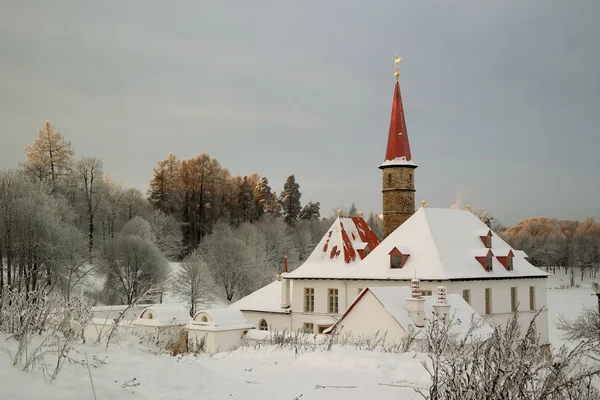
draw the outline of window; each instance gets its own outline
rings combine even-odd
[[[259,330],[264,331],[268,331],[268,325],[265,319],[261,319],[259,323]]]
[[[518,294],[517,287],[511,287],[511,312],[518,312]]]
[[[492,292],[491,288],[485,288],[485,314],[487,315],[491,315],[492,313]]]
[[[471,300],[470,291],[469,289],[463,289],[463,298],[469,305],[471,304]]]
[[[370,255],[370,250],[369,248],[365,248],[363,252],[363,258],[365,258],[369,253]]]
[[[387,177],[387,183],[390,184],[392,183],[392,174],[388,174]]]
[[[398,269],[402,268],[402,256],[400,255],[391,255],[391,263],[390,268],[394,269]]]
[[[330,327],[328,326],[318,326],[318,333],[321,334],[328,328]]]
[[[513,269],[513,257],[509,255],[506,260],[506,266],[508,271],[512,271]]]
[[[304,293],[304,312],[314,312],[314,288],[305,288]]]
[[[486,236],[486,243],[485,241],[486,248],[491,249],[492,247],[492,236],[488,234],[488,236]]]
[[[148,319],[153,319],[153,315],[150,311],[150,313],[148,313]]]
[[[534,311],[536,310],[535,299],[535,286],[530,286],[529,289],[529,305],[530,311]]]
[[[493,259],[492,255],[490,254],[489,253],[486,257],[486,271],[492,271]]]
[[[335,314],[339,313],[338,312],[338,289],[328,289],[328,313]]]
[[[313,323],[304,323],[303,326],[303,332],[308,333],[314,333],[314,327]]]
[[[208,322],[208,319],[206,315],[204,315],[203,317],[202,315],[201,322],[207,323],[205,322]]]
[[[421,290],[421,295],[424,296],[430,296],[432,295],[432,291],[430,290]]]

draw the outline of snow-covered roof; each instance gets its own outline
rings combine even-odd
[[[398,157],[392,160],[385,160],[378,168],[382,168],[394,166],[406,166],[417,167],[417,164],[412,160],[407,160],[406,157]]]
[[[197,312],[193,318],[186,327],[193,330],[222,331],[228,330],[251,329],[255,327],[249,324],[239,309],[229,308],[222,308],[220,309],[210,309]]]
[[[411,288],[406,286],[398,287],[365,288],[343,314],[337,322],[324,332],[329,333],[333,331],[354,308],[355,305],[365,296],[370,294],[375,296],[386,310],[398,323],[406,332],[413,331],[417,338],[424,338],[425,332],[434,312],[434,305],[437,301],[437,296],[424,296],[424,312],[426,319],[425,327],[418,328],[408,314],[407,299],[411,297]],[[452,325],[451,332],[459,340],[463,339],[469,331],[472,318],[480,327],[473,331],[473,338],[487,338],[492,334],[493,330],[473,308],[458,294],[449,294],[446,296],[448,305],[450,305],[449,316],[452,320]]]
[[[154,326],[184,325],[190,321],[189,307],[182,305],[167,305],[159,304],[145,307],[137,319],[133,321],[133,325]]]
[[[526,260],[523,252],[514,251],[513,270],[508,271],[496,257],[493,258],[492,271],[487,271],[475,257],[485,256],[489,250],[500,249],[502,253],[511,248],[500,236],[493,234],[491,249],[486,249],[479,234],[483,230],[490,231],[481,220],[469,211],[427,207],[419,210],[385,239],[360,262],[342,266],[336,265],[326,268],[306,268],[302,266],[287,276],[295,278],[364,279],[409,280],[415,277],[422,280],[446,280],[539,277],[548,277],[547,273],[535,267]],[[402,268],[390,269],[390,252],[395,248],[408,250],[408,257]]]
[[[232,304],[228,307],[243,311],[257,311],[279,313],[289,313],[292,309],[283,309],[279,307],[281,300],[281,280],[275,280],[275,281],[254,292]],[[290,289],[290,302],[292,299],[293,289],[293,282],[291,282]]]
[[[364,255],[364,251],[367,245],[372,252],[379,244],[379,240],[363,218],[359,217],[338,217],[305,262],[296,270],[283,276],[288,277],[304,276],[313,272],[325,271],[330,268],[335,267],[344,267],[355,264],[360,261]]]

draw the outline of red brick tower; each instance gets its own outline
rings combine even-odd
[[[383,226],[384,236],[385,238],[405,221],[412,216],[415,210],[414,170],[418,167],[412,160],[398,78],[399,77],[398,66],[400,58],[396,57],[396,80],[385,160],[379,167],[382,171],[383,179],[382,191],[383,195]]]

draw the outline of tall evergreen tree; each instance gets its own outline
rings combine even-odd
[[[253,219],[256,221],[266,213],[268,209],[270,204],[272,204],[272,199],[273,195],[267,178],[263,176],[257,184],[254,191],[254,215]]]
[[[299,189],[299,185],[296,181],[294,175],[290,175],[285,182],[284,187],[279,199],[282,207],[283,218],[286,223],[291,224],[297,220],[301,210],[301,202],[300,204],[301,193]]]
[[[239,186],[238,197],[238,203],[240,214],[239,218],[240,222],[249,222],[252,218],[252,211],[254,200],[254,191],[249,181],[247,176],[245,176],[242,181],[241,185]]]
[[[300,213],[298,218],[302,220],[318,220],[320,217],[320,203],[318,202],[313,202],[311,201],[305,205]]]
[[[60,133],[55,128],[50,121],[46,121],[42,127],[38,130],[38,134],[32,145],[26,147],[26,152],[27,156],[23,166],[26,173],[31,176],[35,177],[41,181],[48,180],[54,183],[61,177],[67,175],[72,169],[74,153],[71,147],[71,142],[65,141]]]

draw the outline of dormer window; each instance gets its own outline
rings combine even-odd
[[[485,260],[486,267],[486,271],[490,272],[491,270],[492,272],[493,259],[493,257],[490,251],[486,257],[486,262]]]
[[[513,258],[512,254],[508,256],[506,262],[506,267],[508,271],[513,271]]]
[[[406,248],[401,248],[395,247],[389,252],[390,258],[390,269],[402,269],[406,263],[409,256],[409,250]]]
[[[481,241],[482,241],[486,248],[491,249],[492,247],[492,237],[493,235],[491,231],[488,231],[487,234],[480,236]]]

